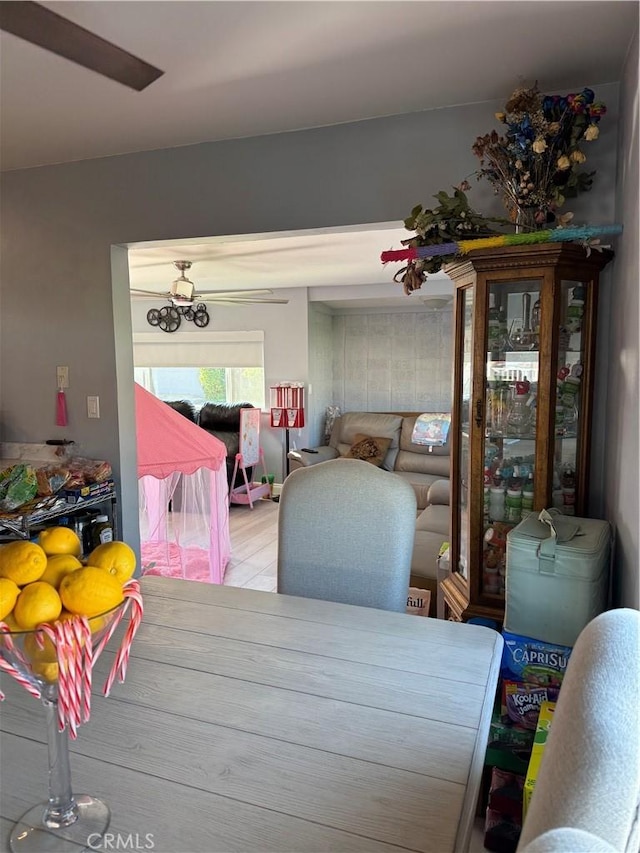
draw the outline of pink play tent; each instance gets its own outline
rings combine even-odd
[[[142,570],[146,574],[157,574],[221,584],[230,555],[230,547],[225,445],[220,441],[136,384],[135,391]]]

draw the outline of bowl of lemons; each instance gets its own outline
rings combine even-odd
[[[46,711],[49,748],[49,800],[30,809],[15,826],[10,838],[10,850],[51,850],[52,836],[56,839],[55,851],[76,851],[86,846],[87,837],[101,838],[108,826],[111,812],[106,804],[90,795],[74,795],[71,790],[67,736],[76,737],[76,724],[88,720],[88,704],[82,717],[65,719],[60,713],[65,678],[73,668],[85,678],[84,687],[90,696],[90,676],[93,663],[106,644],[122,616],[127,603],[127,588],[137,584],[132,580],[136,566],[135,552],[124,542],[114,541],[101,544],[83,559],[80,539],[71,528],[59,526],[43,529],[36,542],[21,540],[0,545],[0,667],[34,696],[42,699]]]

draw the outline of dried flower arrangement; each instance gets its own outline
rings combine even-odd
[[[493,225],[515,223],[517,231],[534,231],[552,223],[561,227],[566,227],[573,217],[572,213],[558,213],[567,199],[591,189],[595,172],[585,172],[580,167],[588,160],[580,145],[599,138],[598,122],[606,112],[605,105],[595,101],[595,93],[589,88],[565,96],[541,94],[536,86],[516,89],[506,103],[504,112],[496,113],[496,118],[506,126],[503,136],[494,130],[476,139],[471,149],[480,160],[480,167],[474,174],[479,179],[485,178],[503,198],[510,219],[486,217],[471,208],[465,193],[471,187],[466,179],[454,188],[453,196],[442,190],[434,196],[440,204],[432,209],[417,205],[403,222],[408,231],[415,231],[415,236],[402,241],[403,246],[414,248],[455,243],[464,239],[496,235]],[[458,255],[453,253],[411,259],[394,277],[394,281],[401,281],[406,295],[420,288],[427,275],[438,271]]]
[[[535,84],[532,88],[517,88],[505,105],[505,112],[496,113],[496,118],[506,126],[503,136],[494,131],[477,138],[471,149],[481,162],[477,177],[486,179],[494,186],[495,192],[502,195],[511,220],[518,223],[523,210],[528,212],[526,226],[530,228],[541,227],[548,223],[567,224],[573,215],[562,215],[557,212],[569,198],[591,189],[595,172],[587,172],[580,168],[588,159],[581,146],[599,137],[598,123],[607,110],[604,104],[595,102],[595,93],[589,88],[565,96],[541,94]]]

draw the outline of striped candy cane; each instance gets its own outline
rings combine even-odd
[[[38,686],[33,684],[31,680],[27,678],[15,664],[5,659],[0,650],[0,669],[6,672],[10,675],[35,698],[41,698],[41,692]],[[28,671],[28,667],[21,653],[14,643],[11,634],[11,630],[4,622],[0,622],[0,629],[1,645],[5,647],[8,653],[22,663]],[[4,701],[5,697],[4,693],[0,690],[0,701]]]
[[[143,617],[143,602],[139,582],[133,578],[124,586],[123,591],[127,601],[125,607],[131,607],[131,618],[128,626],[108,677],[103,689],[103,694],[108,697],[116,676],[121,684],[124,681],[132,643]]]
[[[106,646],[126,612],[131,608],[131,618],[103,690],[104,695],[108,696],[115,678],[122,682],[125,676],[132,642],[142,620],[143,604],[139,582],[133,578],[123,586],[124,603],[114,615],[107,629],[94,650],[90,625],[87,617],[81,616],[51,624],[43,623],[36,628],[36,644],[43,650],[47,637],[55,648],[58,668],[58,727],[61,732],[67,727],[71,738],[76,739],[78,726],[89,720],[91,707],[92,667]],[[7,672],[36,698],[42,698],[41,690],[21,672],[19,666],[0,654],[0,669]],[[9,627],[0,621],[0,641],[10,655],[29,673],[30,664],[13,641]],[[0,691],[0,701],[5,698]]]
[[[70,738],[76,739],[78,726],[89,718],[91,682],[91,631],[87,618],[77,616],[72,619],[58,622],[53,625],[41,625],[42,630],[55,646],[58,666],[58,723],[60,731],[68,726]]]

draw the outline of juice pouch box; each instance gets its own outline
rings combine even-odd
[[[537,778],[543,754],[552,722],[556,704],[555,702],[543,702],[540,709],[534,740],[532,751],[525,780],[523,794],[523,821],[525,819]]]
[[[501,679],[544,687],[559,688],[561,684],[566,670],[572,647],[551,644],[503,630],[502,634],[504,641],[501,669]]]
[[[546,702],[556,702],[560,688],[547,686],[503,680],[502,685],[502,714],[515,724],[534,733],[537,727],[540,708]]]

